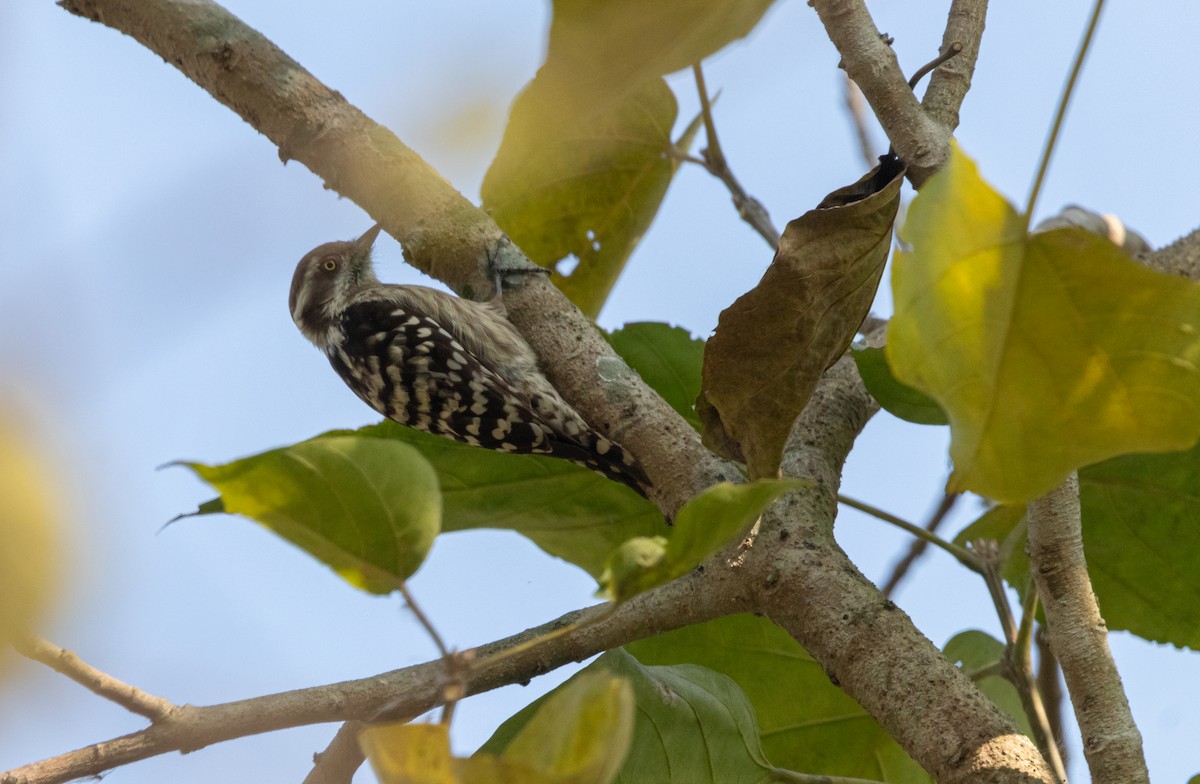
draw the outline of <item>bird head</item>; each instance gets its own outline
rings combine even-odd
[[[356,240],[325,243],[308,252],[300,261],[295,269],[289,296],[289,307],[294,321],[304,335],[319,347],[323,347],[334,318],[349,302],[351,297],[364,286],[379,283],[373,269],[371,255],[372,247],[381,229],[377,223]]]

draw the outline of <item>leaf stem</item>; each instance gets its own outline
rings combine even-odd
[[[1053,125],[1046,141],[1038,170],[1027,201],[1024,213],[1025,230],[1028,231],[1034,209],[1044,181],[1048,168],[1066,113],[1072,94],[1097,27],[1105,0],[1095,0],[1091,17],[1077,53],[1069,76],[1060,99]]]
[[[967,549],[939,537],[922,527],[918,526],[878,508],[839,493],[837,497],[838,502],[900,528],[918,538],[944,550],[953,556],[966,567],[977,573],[982,570],[974,554]]]

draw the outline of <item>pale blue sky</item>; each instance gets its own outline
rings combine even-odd
[[[0,282],[0,368],[27,418],[51,446],[71,511],[67,582],[44,634],[107,671],[174,701],[204,704],[356,677],[427,660],[433,648],[395,601],[367,598],[254,524],[234,517],[189,520],[158,532],[163,522],[211,497],[211,492],[183,469],[154,470],[174,458],[218,462],[375,419],[292,326],[285,304],[293,265],[312,245],[358,235],[370,220],[297,163],[281,166],[274,148],[241,120],[134,41],[40,1],[0,5]],[[415,148],[472,200],[501,135],[507,102],[537,69],[544,46],[548,2],[292,3],[239,0],[229,8]],[[1120,216],[1158,246],[1200,224],[1200,201],[1194,177],[1200,92],[1190,57],[1200,9],[1179,1],[1109,4],[1041,202],[1042,216],[1072,201]],[[724,149],[741,181],[781,226],[863,171],[842,103],[838,57],[805,3],[783,0],[754,34],[706,63]],[[1087,2],[995,2],[958,139],[996,188],[1023,203],[1052,111],[1088,12]],[[736,218],[723,188],[699,169],[686,168],[600,318],[607,328],[638,319],[668,321],[705,336],[731,298],[754,284],[771,258],[763,241]],[[460,649],[503,636],[591,602],[592,581],[512,534],[472,533],[441,538],[412,587],[447,639]],[[1181,782],[1200,770],[1200,658],[1117,633],[1111,641],[1142,731],[1154,781]],[[137,729],[140,721],[43,668],[25,663],[0,690],[0,770]],[[847,470],[846,492],[913,519],[923,519],[945,479],[945,433],[879,416],[869,425]],[[262,736],[128,766],[113,781],[203,783],[231,774],[248,781],[299,782],[336,728],[321,726]],[[935,554],[897,598],[935,643],[971,626],[999,634],[981,582]],[[871,9],[909,72],[938,50],[947,2],[875,0]],[[469,753],[507,716],[566,676],[562,672],[466,702],[456,718],[456,747]],[[907,538],[850,511],[839,517],[839,538],[869,577],[882,580]],[[381,275],[396,282],[420,281],[391,240],[380,243]],[[690,80],[674,77],[683,118],[696,111]],[[1088,780],[1072,738],[1074,781]]]

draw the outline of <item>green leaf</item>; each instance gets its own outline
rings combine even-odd
[[[715,784],[762,781],[771,768],[762,752],[752,710],[737,686],[724,676],[697,666],[647,667],[619,648],[606,653],[559,689],[570,688],[573,682],[594,672],[604,673],[626,679],[632,686],[636,710],[631,747],[618,775],[622,784]],[[553,698],[555,691],[517,713],[502,725],[479,753],[498,754],[512,748],[516,737],[546,701]]]
[[[971,490],[1006,503],[1021,503],[1049,491],[1076,468],[1124,453],[1168,451],[1192,447],[1200,432],[1200,286],[1142,268],[1108,240],[1074,227],[1029,235],[1019,214],[980,178],[973,162],[955,148],[947,165],[926,183],[910,207],[901,235],[913,251],[897,254],[892,278],[896,313],[889,326],[888,361],[899,380],[930,395],[943,407],[951,423],[952,491]]]
[[[704,424],[705,444],[746,462],[751,478],[776,476],[783,448],[795,420],[808,401],[822,373],[843,355],[870,308],[887,258],[905,168],[893,159],[881,159],[881,165],[852,185],[829,194],[816,209],[789,223],[780,241],[779,250],[760,282],[722,312],[714,334],[705,345],[701,399],[696,405]]]
[[[365,437],[393,440],[416,447],[435,469],[443,497],[443,530],[448,532],[480,528],[512,530],[522,534],[550,554],[575,564],[598,579],[608,555],[621,543],[633,537],[660,534],[668,529],[657,507],[628,488],[564,460],[532,455],[515,455],[486,450],[422,432],[387,420],[355,431],[334,431],[329,437],[352,433]]]
[[[764,618],[745,614],[729,616],[630,644],[625,648],[646,665],[669,665],[693,663],[724,674],[738,684],[754,708],[766,756],[777,766],[811,774],[849,776],[903,784],[929,784],[929,777],[853,699],[831,683],[827,674],[788,633]],[[731,778],[727,781],[756,780]]]
[[[606,784],[615,778],[630,749],[635,724],[635,698],[633,686],[625,677],[597,670],[581,673],[548,696],[507,745],[503,755],[506,760],[519,762],[537,771],[582,784]]]
[[[314,439],[220,465],[182,463],[221,493],[221,509],[254,519],[335,570],[353,586],[375,593],[388,593],[417,570],[427,554],[441,523],[441,498],[434,470],[416,449],[403,443],[343,436]],[[212,501],[201,508],[204,513],[215,508]]]
[[[913,423],[931,425],[947,425],[948,421],[943,411],[933,399],[919,391],[898,381],[888,365],[884,349],[861,346],[854,346],[851,352],[866,388],[885,410],[899,418]]]
[[[1182,453],[1129,455],[1087,467],[1079,472],[1084,544],[1089,571],[1105,622],[1111,630],[1127,630],[1149,640],[1200,649],[1200,583],[1196,578],[1196,564],[1200,557],[1200,482],[1200,446]]]
[[[705,341],[693,338],[687,330],[661,323],[642,322],[629,324],[608,334],[607,338],[612,347],[641,378],[694,427],[699,428],[699,420],[693,405],[700,390],[700,377]]]
[[[604,106],[623,97],[651,79],[689,67],[751,32],[774,0],[657,0],[649,3],[638,0],[554,0],[546,67],[563,86],[561,100],[574,107]]]
[[[983,632],[976,630],[967,630],[952,637],[943,648],[944,655],[951,661],[959,665],[984,693],[1006,714],[1010,717],[1021,731],[1028,736],[1032,736],[1032,730],[1016,688],[1001,675],[976,676],[975,673],[1002,662],[1006,645]]]
[[[811,484],[803,479],[776,480],[761,480],[748,484],[719,483],[706,489],[683,506],[665,543],[662,536],[651,538],[639,537],[623,543],[607,561],[605,571],[600,578],[601,588],[597,594],[619,602],[688,573],[714,553],[728,545],[733,538],[747,528],[779,497],[790,490]]]
[[[573,255],[580,261],[569,277],[554,273],[551,280],[590,317],[596,317],[632,252],[654,218],[678,165],[668,154],[677,108],[675,97],[662,79],[651,79],[602,111],[567,112],[544,74],[539,74],[515,100],[501,146],[482,186],[482,203],[505,232],[537,263],[553,269],[558,261]]]

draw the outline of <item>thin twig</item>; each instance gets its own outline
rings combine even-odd
[[[917,539],[910,544],[909,550],[903,558],[895,565],[891,574],[881,590],[889,599],[916,561],[927,551],[928,543],[922,539]],[[945,492],[938,505],[924,526],[925,530],[935,534],[961,496],[960,494]]]
[[[1029,651],[1033,615],[1036,615],[1036,594],[1031,585],[1026,594],[1022,617],[1019,624],[1012,611],[1001,574],[1002,559],[998,543],[992,540],[979,540],[973,544],[982,566],[982,574],[1005,636],[1005,646],[1002,673],[1017,691],[1030,724],[1035,741],[1059,782],[1065,782],[1065,772],[1038,693],[1034,684],[1032,662]]]
[[[86,663],[75,654],[36,635],[28,634],[13,641],[14,648],[22,655],[46,665],[82,685],[98,695],[153,721],[167,718],[178,706],[164,698],[149,693],[115,678]]]
[[[922,78],[963,51],[963,45],[959,42],[955,41],[944,48],[935,58],[918,68],[911,76],[908,81],[909,88],[914,90]]]
[[[844,98],[846,107],[850,116],[863,160],[869,170],[877,164],[877,157],[874,153],[874,148],[867,125],[866,112],[866,104],[860,89],[848,74],[844,74]]]
[[[1038,595],[1033,585],[1029,584],[1026,588],[1022,604],[1022,614],[1015,644],[1007,646],[1005,656],[1009,681],[1016,687],[1039,749],[1050,764],[1058,780],[1064,784],[1067,780],[1067,771],[1059,749],[1057,738],[1052,729],[1035,677],[1031,652],[1034,623],[1038,606]]]
[[[1034,635],[1034,639],[1038,653],[1038,664],[1036,678],[1038,690],[1042,696],[1049,725],[1050,736],[1057,740],[1058,752],[1063,761],[1063,769],[1069,769],[1068,749],[1064,741],[1063,706],[1063,695],[1057,660],[1050,648],[1044,625],[1038,624]]]
[[[774,767],[768,774],[767,781],[783,784],[884,784],[879,781],[850,777],[808,774]]]
[[[1009,603],[1001,573],[1001,561],[999,544],[993,540],[984,539],[972,542],[973,551],[981,567],[980,571],[995,609],[1002,628],[1006,645],[1011,647],[1017,643],[1019,631],[1018,624]]]
[[[735,177],[721,148],[712,113],[711,102],[700,63],[695,63],[693,70],[701,105],[701,110],[706,132],[707,144],[699,159],[689,155],[677,155],[680,159],[699,164],[725,184],[740,218],[751,226],[774,249],[778,249],[780,234],[773,224],[765,207],[755,198],[749,195]]]
[[[433,641],[438,651],[443,658],[449,658],[452,654],[426,614],[422,611],[404,582],[402,580],[398,585],[398,589],[408,607]]]
[[[445,683],[444,687],[445,699],[442,710],[441,723],[447,725],[451,723],[457,702],[465,695],[465,674],[468,666],[460,660],[460,656],[449,649],[429,618],[420,607],[404,581],[399,581],[397,588],[409,609],[433,641],[443,660],[445,667]]]
[[[973,571],[979,572],[980,566],[974,553],[969,550],[939,537],[924,528],[918,526],[878,508],[853,498],[840,494],[836,497],[839,503],[858,510],[878,519],[896,526],[918,538],[944,550],[953,556],[962,564]]]

